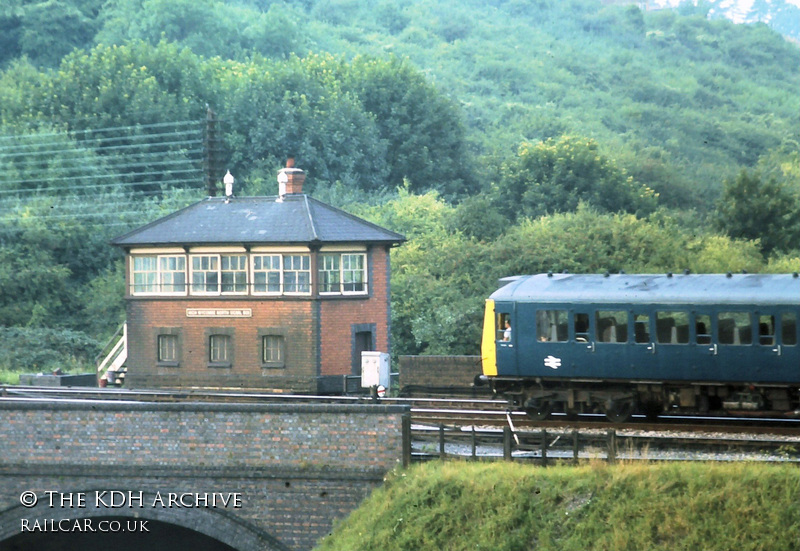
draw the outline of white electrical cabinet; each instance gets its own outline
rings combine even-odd
[[[362,370],[361,379],[361,386],[364,388],[382,386],[388,389],[390,386],[390,355],[386,353],[374,351],[363,351],[361,358],[361,366]]]

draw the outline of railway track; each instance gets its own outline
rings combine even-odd
[[[452,398],[430,397],[376,399],[366,395],[348,396],[320,396],[300,394],[291,394],[234,389],[172,389],[151,390],[81,387],[52,387],[9,385],[0,385],[0,400],[94,400],[140,402],[268,403],[370,404],[375,403],[410,406],[412,422],[427,424],[446,424],[456,426],[476,426],[501,427],[510,424],[521,429],[587,429],[604,428],[665,431],[678,429],[689,432],[713,431],[731,433],[752,433],[800,435],[800,420],[787,418],[781,419],[673,416],[665,415],[654,421],[642,416],[634,416],[630,422],[610,424],[603,415],[589,414],[572,419],[554,414],[550,420],[533,421],[520,411],[509,411],[507,401],[482,398]]]
[[[474,398],[385,398],[377,400],[368,396],[318,396],[263,393],[233,389],[137,390],[113,388],[72,388],[1,385],[0,401],[71,401],[75,402],[110,401],[129,402],[194,403],[367,404],[372,403],[408,405],[411,418],[412,455],[417,460],[442,457],[523,459],[542,462],[555,458],[567,460],[583,457],[611,460],[619,458],[659,460],[666,458],[732,460],[770,458],[785,461],[800,461],[800,421],[793,419],[729,419],[668,416],[655,423],[643,416],[624,424],[611,424],[601,415],[584,415],[574,419],[556,416],[548,421],[533,421],[520,412],[509,412],[506,401]]]

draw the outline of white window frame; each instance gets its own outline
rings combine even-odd
[[[221,294],[221,262],[219,254],[211,253],[196,253],[190,255],[189,283],[192,296],[193,295],[216,296]],[[209,283],[206,275],[202,284],[195,284],[195,273],[216,274],[216,291],[211,291],[207,290]],[[195,260],[202,262],[202,258],[209,258],[209,269],[203,269],[202,266],[198,269],[195,268]],[[211,267],[211,260],[215,261],[217,267],[213,268]]]
[[[296,253],[288,253],[283,255],[282,259],[281,282],[281,287],[284,295],[295,296],[300,295],[305,296],[311,294],[312,284],[311,263],[310,254]],[[292,272],[298,274],[307,274],[308,280],[306,284],[309,289],[302,291],[303,290],[287,291],[287,272]],[[287,259],[291,258],[299,258],[301,261],[301,265],[304,260],[308,263],[308,268],[294,269],[287,269]],[[296,282],[295,285],[299,287],[301,285]]]
[[[139,255],[131,257],[131,295],[155,295],[159,294],[158,273],[158,255]],[[145,261],[152,262],[152,266],[148,266],[147,269],[137,269],[137,261]],[[137,274],[149,279],[144,284],[137,284]],[[139,287],[144,287],[144,290],[140,290]]]
[[[188,284],[186,281],[186,258],[185,254],[131,254],[131,294],[135,296],[185,296],[188,291]],[[170,283],[166,283],[166,276],[169,274],[175,274],[183,272],[184,278],[183,290],[175,291],[166,291],[167,287],[174,287],[174,280]],[[137,290],[136,278],[137,274],[149,274],[153,281],[147,283],[148,290]],[[169,259],[183,260],[184,270],[174,270],[164,269],[161,263],[170,261]],[[136,270],[137,261],[146,259],[154,262],[154,269],[150,270]]]
[[[341,284],[341,255],[336,253],[321,253],[318,257],[318,283],[320,295],[336,295],[341,294],[342,287]],[[323,289],[323,273],[334,274],[336,279],[335,283],[335,287],[327,289],[328,290]],[[331,259],[335,261],[333,266],[326,267],[326,259]]]
[[[209,335],[208,346],[208,360],[209,364],[228,364],[232,363],[232,356],[233,340],[231,335],[218,333],[213,333]]]
[[[169,363],[178,361],[178,356],[179,338],[177,334],[165,334],[167,333],[157,335],[157,361],[160,363]]]
[[[277,296],[282,294],[283,286],[283,278],[282,274],[283,260],[283,255],[279,253],[261,252],[251,254],[251,268],[250,272],[252,285],[252,295],[268,295]],[[270,282],[269,278],[270,273],[278,273],[278,291],[269,291]],[[256,282],[256,273],[265,273],[264,291],[257,290],[256,285],[263,285]],[[269,270],[263,268],[263,258],[269,257],[271,266]],[[261,268],[256,268],[256,258],[261,259]],[[277,270],[272,264],[276,257],[278,266]]]
[[[221,254],[219,259],[220,273],[219,279],[220,283],[220,293],[223,295],[246,295],[248,292],[248,255],[244,253],[233,253],[229,254]],[[244,290],[236,290],[237,285],[242,285],[235,281],[235,274],[244,274]],[[237,264],[242,261],[244,265],[235,269],[230,269],[230,261],[235,258]],[[225,284],[223,281],[225,274],[233,274],[233,282]],[[224,290],[225,285],[231,285],[234,290],[228,291]],[[229,264],[229,268],[225,270],[224,265],[227,258]]]
[[[261,335],[261,361],[262,365],[267,366],[283,367],[285,364],[285,339],[283,335],[269,334]],[[277,353],[278,358],[270,357],[270,352]],[[269,346],[269,344],[273,344],[275,346]]]
[[[186,295],[188,287],[186,264],[186,256],[183,254],[174,254],[170,255],[158,255],[158,276],[159,286],[161,294],[168,295],[182,296]],[[175,290],[176,283],[174,281],[175,274],[183,274],[183,290]],[[182,262],[184,268],[180,269],[169,269],[168,264],[171,259],[176,259],[178,263]],[[167,276],[171,276],[173,281],[166,283]],[[169,291],[166,289],[170,286],[173,290]],[[167,264],[166,268],[162,265]]]
[[[340,278],[341,284],[342,294],[347,295],[363,295],[368,294],[368,276],[367,255],[364,253],[343,253],[341,256],[340,266],[341,264],[341,274]],[[359,283],[363,286],[361,290],[346,290],[345,285],[357,283],[355,282],[347,282],[347,274],[362,273],[362,279]],[[345,257],[360,257],[362,266],[356,270],[344,267],[347,263]]]
[[[319,256],[319,263],[318,276],[320,288],[320,295],[367,295],[369,291],[368,278],[368,258],[366,253],[362,252],[321,252]],[[334,269],[325,269],[325,263],[326,257],[337,259],[338,283],[338,289],[322,291],[322,279],[320,276],[322,272],[332,272]],[[356,274],[361,272],[363,289],[359,290],[345,290],[346,285],[355,284],[352,281],[348,282],[348,275]],[[357,257],[361,259],[362,266],[358,269],[347,268],[346,266],[352,257]]]

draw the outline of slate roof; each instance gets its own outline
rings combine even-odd
[[[276,196],[260,197],[233,197],[228,204],[223,197],[210,197],[116,238],[110,242],[118,246],[219,244],[262,244],[349,243],[396,244],[405,241],[405,237],[302,194],[285,195],[281,202]]]

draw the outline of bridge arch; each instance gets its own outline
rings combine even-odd
[[[289,547],[245,518],[239,516],[228,508],[202,506],[168,507],[168,493],[155,490],[132,490],[117,488],[113,490],[97,489],[66,491],[60,490],[59,495],[72,495],[73,507],[50,506],[49,496],[43,492],[37,493],[37,504],[29,508],[19,504],[0,512],[0,551],[13,551],[17,549],[31,549],[31,542],[62,539],[55,548],[40,544],[41,549],[62,549],[67,538],[79,538],[83,541],[108,543],[109,538],[114,539],[121,535],[120,541],[133,539],[141,544],[148,544],[151,551],[158,551],[154,539],[183,533],[184,546],[177,549],[191,549],[189,542],[219,542],[215,549],[219,551],[292,551]],[[110,508],[102,505],[111,503],[112,496],[134,497],[126,506]],[[85,497],[85,506],[76,506],[80,495]],[[169,548],[175,549],[175,542],[171,541]],[[192,499],[187,497],[183,502],[189,504]],[[148,535],[156,536],[148,542]],[[209,549],[204,543],[200,548]],[[101,492],[99,501],[96,492]],[[70,522],[60,522],[63,518]]]
[[[387,471],[407,461],[408,406],[361,403],[355,404],[253,403],[242,401],[223,403],[192,401],[169,403],[98,398],[66,400],[5,399],[0,395],[0,442],[4,443],[0,459],[0,551],[10,549],[2,545],[20,532],[22,519],[133,517],[191,530],[191,534],[204,534],[237,550],[309,550],[332,529],[333,523],[353,511],[374,488],[380,486]],[[70,492],[101,490],[164,492],[242,493],[242,507],[188,508],[136,507],[132,509],[97,508],[78,511],[41,507],[46,491]],[[34,490],[41,503],[27,510],[20,503],[20,495]]]

